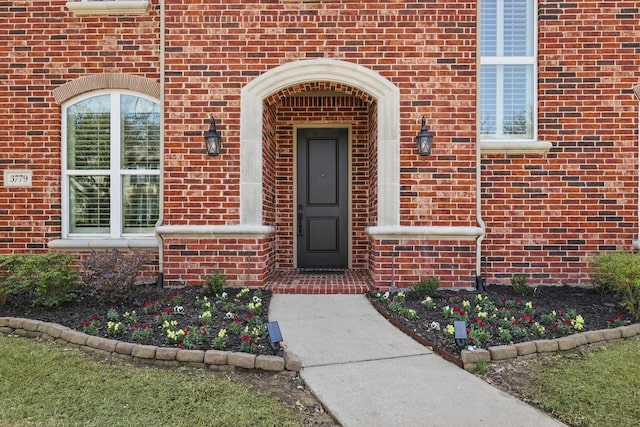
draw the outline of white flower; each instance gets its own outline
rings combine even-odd
[[[384,293],[382,297],[384,299],[388,299],[390,295],[390,294],[388,291]]]
[[[253,296],[252,301],[255,303],[259,303],[261,302],[261,298],[260,298],[257,296]]]
[[[440,331],[441,329],[440,324],[438,322],[434,321],[430,323],[430,329],[437,330],[435,331]]]
[[[222,294],[220,296],[221,299],[226,299],[228,295],[226,292],[222,292]]]
[[[234,313],[230,312],[228,312],[225,314],[225,318],[228,319],[233,319],[235,317]]]

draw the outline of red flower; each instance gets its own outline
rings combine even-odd
[[[445,301],[448,303],[450,301],[451,297],[447,295],[445,298]]]
[[[241,322],[239,318],[237,316],[236,318],[235,316],[234,321],[236,324],[240,324]]]
[[[91,318],[92,321],[98,321],[99,319],[97,315],[95,313]]]
[[[472,320],[473,323],[478,323],[479,319],[478,316],[474,316]]]
[[[89,321],[87,321],[83,323],[84,328],[85,327],[89,327],[91,324],[91,322]]]
[[[566,320],[565,323],[567,326],[572,326],[572,321],[570,320]]]
[[[178,347],[182,349],[183,347],[184,349],[184,344],[185,343],[182,342],[178,343]]]
[[[516,326],[520,325],[519,324],[518,320],[513,320],[512,325]]]
[[[481,320],[478,324],[479,327],[485,327],[486,325],[486,323],[482,321]]]
[[[552,326],[553,329],[557,329],[559,325],[558,322],[553,322],[551,326]]]
[[[501,296],[500,299],[502,303],[505,303],[507,300],[505,296]]]
[[[162,315],[162,313],[163,315],[162,310],[158,310],[156,313],[156,315]]]
[[[145,328],[150,329],[152,327],[150,322],[147,322],[145,326]]]
[[[241,339],[242,339],[242,341],[246,342],[250,341],[250,337],[247,335],[243,335]]]
[[[467,314],[465,310],[460,310],[460,315],[462,316],[466,316],[466,314]]]
[[[138,323],[135,323],[132,325],[133,329],[137,330],[139,327]]]
[[[166,314],[168,315],[172,314],[173,310],[172,308],[166,308],[165,311]]]
[[[248,313],[250,314],[247,314],[246,318],[247,320],[251,320],[254,316],[252,313]]]
[[[458,313],[460,312],[460,308],[456,306],[455,305],[452,309],[452,310],[454,313]]]
[[[520,299],[516,297],[515,299],[514,297],[514,301],[517,303],[521,302],[520,301]]]

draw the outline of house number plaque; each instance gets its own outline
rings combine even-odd
[[[32,170],[4,170],[4,187],[32,187]]]

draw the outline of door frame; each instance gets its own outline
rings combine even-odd
[[[347,178],[348,182],[347,195],[347,211],[348,221],[347,252],[348,268],[352,269],[352,184],[352,124],[349,122],[306,122],[302,123],[293,123],[293,191],[292,220],[290,224],[293,237],[293,262],[294,268],[298,268],[298,259],[297,252],[298,238],[296,230],[297,228],[297,212],[296,208],[298,204],[298,176],[297,172],[298,150],[298,129],[309,128],[321,128],[330,129],[341,128],[347,130]]]

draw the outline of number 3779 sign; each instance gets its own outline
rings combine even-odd
[[[32,171],[28,170],[4,170],[4,187],[32,187]]]

